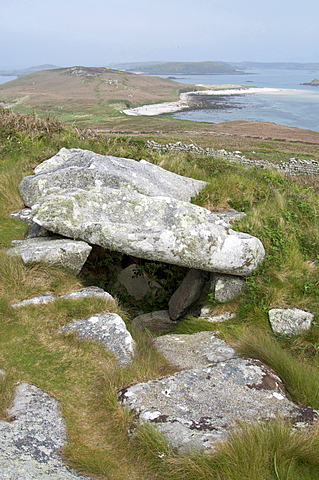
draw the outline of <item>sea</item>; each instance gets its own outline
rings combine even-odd
[[[283,125],[319,131],[319,86],[302,85],[302,83],[309,83],[315,78],[319,78],[319,71],[271,69],[259,69],[255,68],[247,70],[243,75],[174,75],[173,81],[189,84],[220,85],[242,85],[286,89],[281,93],[261,93],[211,97],[209,101],[205,103],[205,108],[201,108],[173,113],[165,116],[202,122],[215,123],[236,120],[263,121],[272,122]],[[167,78],[167,74],[161,76]]]
[[[200,122],[217,123],[234,120],[266,121],[284,125],[319,131],[319,86],[301,85],[310,82],[315,78],[319,78],[319,71],[272,69],[262,69],[254,68],[245,71],[242,75],[174,75],[173,81],[187,84],[222,85],[242,85],[286,89],[282,94],[265,93],[245,94],[226,96],[214,96],[209,99],[206,98],[205,107],[192,110],[188,110],[164,115],[175,118],[191,120]],[[0,76],[0,85],[17,77]],[[173,78],[166,75],[160,75],[165,78]]]

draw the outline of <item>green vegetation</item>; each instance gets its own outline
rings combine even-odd
[[[117,391],[132,384],[172,373],[173,369],[153,348],[151,336],[132,331],[138,346],[138,353],[131,365],[119,369],[112,355],[95,343],[80,341],[72,334],[58,334],[59,328],[74,319],[83,318],[97,312],[117,311],[130,327],[130,310],[123,302],[112,304],[101,299],[59,300],[51,304],[13,309],[10,303],[49,291],[59,296],[80,287],[86,280],[64,271],[40,265],[25,267],[20,260],[6,255],[5,248],[14,239],[22,238],[25,232],[25,224],[6,215],[23,205],[16,188],[19,180],[40,162],[53,155],[63,146],[89,149],[99,153],[145,159],[177,173],[207,180],[210,185],[193,201],[214,211],[232,208],[245,211],[247,216],[233,227],[260,237],[266,248],[266,261],[247,281],[247,288],[241,298],[225,306],[235,312],[237,317],[222,324],[209,324],[190,317],[180,321],[177,328],[178,333],[189,333],[206,329],[215,329],[242,353],[265,361],[281,376],[292,399],[303,404],[319,408],[319,263],[318,252],[319,230],[318,209],[319,191],[317,178],[289,178],[271,170],[249,169],[212,158],[184,153],[158,153],[145,148],[145,139],[151,137],[162,144],[163,134],[105,134],[64,125],[57,120],[20,115],[0,108],[0,367],[6,374],[0,377],[0,415],[6,419],[6,409],[11,402],[15,382],[26,381],[36,385],[60,401],[68,429],[69,442],[63,453],[67,463],[92,476],[117,480],[127,479],[192,480],[315,480],[319,477],[319,432],[316,426],[303,431],[293,430],[279,419],[267,424],[247,425],[240,423],[227,442],[217,446],[215,454],[180,456],[170,449],[158,433],[147,425],[139,428],[135,436],[126,435],[134,423],[134,417],[121,407],[117,400]],[[269,308],[290,306],[309,310],[316,316],[311,330],[293,337],[275,336],[269,326],[267,312]],[[197,136],[200,147],[214,140],[214,136]],[[177,141],[179,122],[172,134],[165,133],[166,141]],[[254,139],[245,138],[247,151],[255,149]],[[268,140],[269,149],[287,144]],[[189,144],[190,134],[180,134],[179,140]],[[147,266],[149,275],[158,276],[159,272],[152,266]],[[214,304],[215,313],[223,312],[225,305]],[[300,153],[308,145],[297,142]]]

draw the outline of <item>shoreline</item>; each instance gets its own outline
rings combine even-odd
[[[284,94],[293,90],[288,89],[261,87],[239,87],[237,88],[227,88],[219,90],[208,90],[189,92],[180,94],[180,100],[175,102],[167,102],[156,104],[145,105],[138,107],[122,110],[121,113],[134,116],[154,116],[169,113],[173,113],[190,108],[188,97],[193,98],[197,96],[226,96],[246,94],[264,93],[267,94]],[[296,92],[300,92],[300,90],[296,90]]]

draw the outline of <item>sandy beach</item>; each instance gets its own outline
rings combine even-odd
[[[176,102],[170,102],[146,105],[134,108],[122,110],[122,113],[127,115],[140,116],[138,115],[153,116],[168,113],[172,113],[189,108],[188,97],[200,96],[229,95],[256,94],[256,93],[269,94],[283,94],[286,92],[291,92],[291,90],[277,88],[255,87],[242,87],[240,88],[236,88],[207,90],[182,93],[180,96],[180,100]]]

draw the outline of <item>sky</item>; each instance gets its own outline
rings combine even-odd
[[[64,67],[77,65],[90,66],[107,66],[112,63],[148,61],[214,61],[237,62],[246,61],[277,62],[319,62],[319,30],[318,26],[319,10],[319,0],[269,0],[265,1],[249,0],[124,0],[0,0],[0,69],[5,70],[48,64]]]

